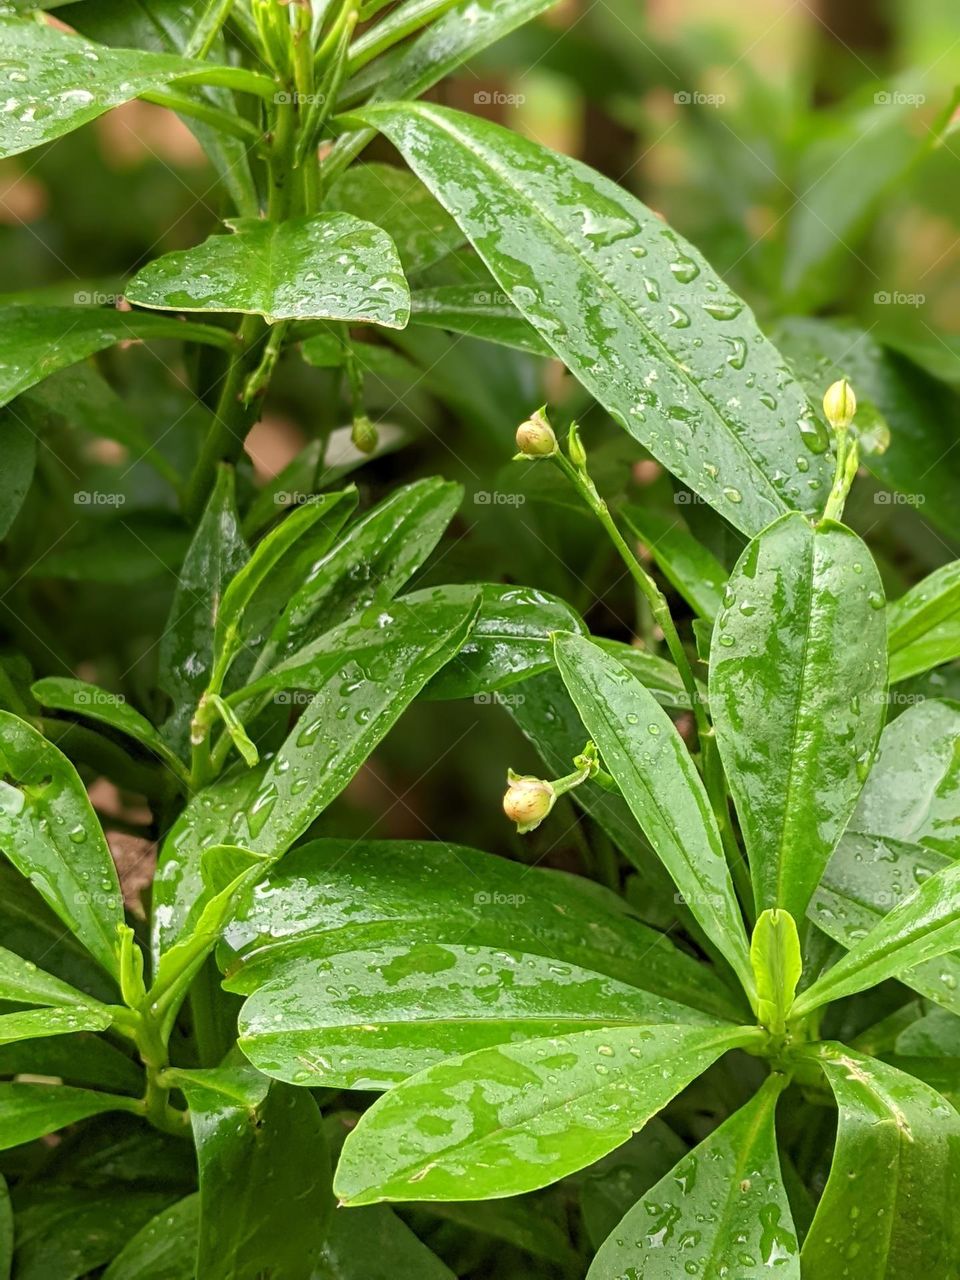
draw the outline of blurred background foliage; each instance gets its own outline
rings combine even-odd
[[[562,0],[545,18],[514,34],[429,96],[486,116],[592,164],[636,194],[702,250],[821,391],[839,368],[886,420],[894,440],[887,456],[867,463],[847,516],[875,550],[891,596],[959,553],[960,457],[956,387],[960,380],[960,132],[951,132],[960,73],[960,34],[951,0],[798,3],[794,0]],[[729,568],[742,545],[738,534],[676,484],[602,413],[554,361],[422,326],[398,335],[392,349],[369,341],[365,402],[387,448],[352,473],[366,505],[419,475],[441,474],[465,485],[462,511],[425,572],[424,581],[497,580],[554,591],[581,611],[594,632],[660,651],[661,640],[609,547],[549,468],[510,462],[515,424],[546,400],[560,426],[579,418],[598,486],[611,503],[637,502],[670,525],[684,522]],[[110,351],[53,379],[26,404],[40,435],[34,490],[7,537],[0,566],[0,619],[9,649],[26,655],[35,676],[74,673],[116,690],[151,714],[158,643],[187,538],[172,485],[128,444],[142,432],[166,461],[182,473],[204,432],[206,410],[188,391],[192,374],[161,345]],[[227,199],[186,126],[161,109],[134,102],[55,144],[0,165],[0,278],[7,297],[109,304],[131,272],[161,252],[199,242],[227,210]],[[499,813],[506,767],[539,772],[538,760],[504,708],[491,701],[418,704],[317,826],[342,835],[432,836],[615,880],[621,875],[600,834],[564,800],[551,822],[521,842]],[[292,353],[281,365],[241,476],[245,494],[273,481],[278,492],[297,487],[279,473],[306,448],[349,422],[349,396],[338,374]],[[132,785],[128,796],[94,791],[128,861],[129,889],[145,882],[155,830]],[[428,270],[424,283],[483,279],[471,254],[461,248]],[[59,11],[71,24],[95,37],[111,0],[78,0]],[[113,506],[83,505],[76,494],[92,490],[123,495]],[[926,686],[957,691],[960,679],[943,668]],[[398,164],[386,143],[377,142],[366,158]],[[138,23],[166,0],[129,8]],[[10,668],[25,688],[30,674],[19,658]],[[672,594],[681,621],[690,611]]]

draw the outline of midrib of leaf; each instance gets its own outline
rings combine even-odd
[[[776,1106],[776,1095],[772,1101],[761,1108],[748,1130],[742,1143],[737,1150],[733,1174],[728,1183],[725,1217],[729,1220],[731,1206],[741,1192],[741,1182],[749,1164],[749,1159],[760,1131],[766,1122],[768,1106]],[[703,1271],[704,1276],[720,1275],[719,1254],[722,1238],[719,1230],[710,1251],[708,1262]]]
[[[680,377],[694,392],[696,397],[706,405],[742,454],[749,466],[760,479],[764,495],[772,498],[773,505],[782,510],[789,509],[786,502],[772,485],[759,463],[753,458],[737,431],[722,415],[720,410],[707,396],[703,388],[690,373],[689,369],[673,354],[654,330],[645,324],[637,313],[631,309],[612,284],[590,258],[577,253],[578,260],[603,284],[604,289],[628,318],[640,324],[666,363],[671,364]],[[476,143],[476,148],[457,131],[454,126],[443,120],[439,120],[417,103],[410,103],[405,108],[411,113],[421,115],[442,131],[446,132],[473,154],[502,185],[508,188],[532,210],[536,217],[565,248],[570,248],[570,239],[523,190],[512,181],[509,170],[503,169],[486,150],[480,151],[481,143]],[[498,275],[483,250],[476,246],[479,254],[493,274]],[[554,344],[546,337],[549,346]]]
[[[784,851],[786,846],[786,834],[796,773],[797,759],[797,743],[801,713],[806,693],[809,668],[807,660],[814,609],[814,591],[813,586],[816,532],[809,540],[809,587],[807,594],[806,625],[803,636],[801,654],[801,678],[791,720],[789,739],[790,750],[787,774],[784,789],[784,803],[783,814],[777,846],[776,890],[778,906],[782,904],[785,869]]]

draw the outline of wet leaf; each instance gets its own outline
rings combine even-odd
[[[128,299],[139,306],[188,312],[236,312],[261,315],[271,324],[281,320],[316,319],[372,323],[391,328],[402,328],[409,318],[409,291],[394,244],[382,229],[347,214],[330,212],[273,223],[257,219],[237,219],[230,234],[212,236],[197,247],[172,252],[150,262],[125,286]]]
[[[888,628],[891,684],[960,657],[960,560],[955,560],[933,572],[888,607]]]
[[[620,513],[631,532],[644,543],[668,581],[691,606],[699,617],[712,621],[721,608],[723,587],[728,575],[722,564],[688,530],[680,517],[663,516],[653,508],[626,505]]]
[[[101,1003],[40,968],[32,962],[5,948],[0,948],[0,1001],[12,1001],[28,1005],[71,1006],[81,1009],[93,1010],[105,1008]]]
[[[774,1124],[775,1106],[785,1078],[771,1075],[753,1099],[723,1123],[669,1172],[630,1210],[601,1247],[588,1272],[588,1280],[674,1280],[684,1274],[707,1276],[735,1275],[738,1280],[759,1280],[772,1272],[789,1280],[800,1280],[799,1247],[781,1177]]]
[[[834,1093],[839,1111],[839,1127],[830,1175],[802,1250],[803,1275],[833,1276],[841,1259],[850,1263],[858,1280],[904,1280],[915,1276],[949,1280],[960,1266],[960,1231],[954,1210],[960,1190],[960,1117],[946,1101],[926,1085],[888,1065],[829,1042],[808,1051],[819,1062]]]
[[[115,1110],[139,1110],[139,1104],[131,1098],[79,1089],[57,1084],[0,1083],[0,1148],[7,1149],[56,1131],[87,1117]]]
[[[881,583],[869,550],[853,532],[832,522],[813,527],[799,515],[790,514],[775,522],[747,547],[729,579],[710,649],[710,704],[720,750],[746,843],[758,910],[782,906],[801,924],[811,895],[854,808],[875,749],[885,715],[886,644]]]
[[[111,1012],[104,1008],[98,1009],[91,1007],[48,1007],[14,1013],[0,1014],[0,1046],[44,1037],[66,1035],[84,1031],[98,1031],[107,1029],[113,1021]]]
[[[747,1043],[756,1034],[751,1028],[709,1029],[689,1027],[623,1027],[502,1045],[445,1061],[408,1079],[378,1099],[347,1138],[335,1178],[335,1191],[347,1205],[387,1200],[469,1200],[517,1194],[549,1184],[589,1164],[623,1142],[726,1050]]]
[[[455,1280],[454,1275],[388,1206],[378,1205],[334,1214],[314,1280]]]
[[[414,292],[411,301],[411,323],[439,328],[511,347],[537,355],[552,356],[552,349],[498,288],[494,280],[487,286],[476,284],[439,286]]]
[[[425,103],[365,107],[356,118],[382,131],[455,218],[511,300],[596,399],[660,461],[744,532],[754,534],[787,509],[812,510],[824,500],[830,481],[826,434],[817,431],[806,397],[741,300],[731,293],[698,252],[640,203],[593,170],[487,121]]]
[[[0,848],[17,869],[31,880],[52,909],[110,974],[118,975],[117,927],[123,923],[123,905],[114,863],[83,784],[70,761],[30,725],[7,712],[0,712],[0,769],[9,781],[0,782]]]
[[[192,1194],[172,1205],[152,1219],[124,1245],[103,1274],[103,1280],[194,1280],[199,1233],[200,1195]]]

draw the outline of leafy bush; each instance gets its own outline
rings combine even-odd
[[[0,662],[0,1146],[0,1276],[166,1280],[375,1280],[379,1277],[840,1277],[947,1280],[960,1274],[960,869],[960,582],[955,373],[931,330],[873,335],[818,313],[857,297],[835,243],[863,235],[884,194],[950,133],[947,103],[921,145],[904,132],[899,87],[837,112],[811,112],[796,171],[819,174],[743,289],[763,301],[765,326],[701,252],[608,176],[493,121],[421,99],[436,83],[549,7],[547,0],[140,3],[75,0],[49,18],[20,3],[1,17],[4,157],[46,146],[134,98],[171,110],[194,131],[216,175],[214,234],[132,245],[135,270],[91,248],[81,284],[26,286],[2,299],[0,531],[8,638]],[[262,417],[296,422],[302,447],[264,478],[243,449]],[[877,127],[882,145],[855,181],[842,149]],[[493,778],[522,757],[529,772],[508,771],[503,820],[490,821]],[[435,769],[433,796],[405,799]]]

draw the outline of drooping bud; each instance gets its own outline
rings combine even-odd
[[[372,453],[378,444],[379,436],[375,427],[365,414],[354,418],[352,430],[351,440],[355,448],[359,451],[366,454]]]
[[[823,398],[823,410],[828,421],[834,429],[844,429],[852,423],[857,407],[856,397],[849,382],[844,378],[833,383],[827,390]]]
[[[520,456],[532,458],[548,457],[558,452],[558,443],[554,432],[546,416],[544,407],[533,413],[530,418],[521,423],[516,432],[516,443]]]
[[[535,829],[550,813],[556,800],[556,794],[551,783],[531,775],[519,775],[508,769],[508,786],[503,799],[503,809],[507,817],[516,824],[518,833],[524,834]]]

